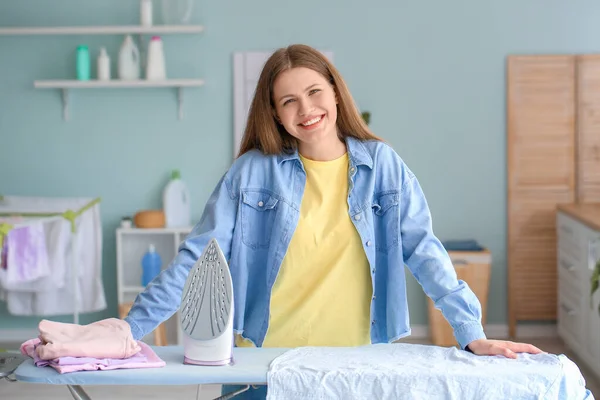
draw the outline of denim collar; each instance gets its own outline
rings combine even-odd
[[[345,140],[347,149],[351,163],[355,165],[364,165],[372,169],[373,165],[373,160],[370,154],[368,153],[361,140],[348,136]],[[280,164],[285,161],[296,160],[300,161],[297,148],[291,153],[280,153],[278,156],[278,163]]]

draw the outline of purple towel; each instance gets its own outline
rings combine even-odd
[[[131,357],[123,359],[113,358],[74,357],[66,356],[50,360],[43,360],[39,358],[35,350],[41,343],[34,344],[33,356],[35,365],[39,367],[49,366],[58,366],[77,365],[92,364],[100,366],[112,366],[121,365],[129,363],[134,363],[147,362],[147,357],[142,354],[141,352]]]
[[[6,265],[8,270],[10,283],[19,283],[30,282],[42,277],[46,276],[50,273],[48,263],[48,255],[46,245],[46,237],[42,222],[12,229],[8,234],[4,241],[6,245],[7,261]]]

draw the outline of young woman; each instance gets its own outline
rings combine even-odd
[[[187,274],[211,238],[216,238],[229,262],[234,288],[234,325],[237,346],[289,347],[306,346],[353,346],[394,341],[410,334],[404,265],[406,265],[451,325],[461,348],[479,355],[502,355],[515,358],[517,352],[541,352],[533,345],[487,339],[482,328],[480,303],[466,283],[458,280],[448,255],[433,232],[430,212],[417,178],[393,149],[370,131],[362,119],[344,81],[334,66],[319,51],[304,45],[293,45],[276,51],[266,63],[260,77],[252,104],[239,156],[218,183],[210,197],[200,221],[182,244],[174,261],[138,297],[126,319],[135,339],[140,339],[177,311]],[[265,397],[263,388],[244,396]]]

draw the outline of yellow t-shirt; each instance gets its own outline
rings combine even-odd
[[[325,162],[311,160],[301,157],[307,176],[298,224],[293,236],[272,290],[269,327],[262,347],[339,346],[356,346],[370,343],[370,306],[372,294],[372,286],[368,262],[359,235],[348,214],[348,154],[337,159]],[[239,346],[252,346],[251,342],[238,337],[235,342]]]

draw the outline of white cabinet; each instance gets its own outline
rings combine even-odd
[[[122,228],[117,229],[116,236],[117,290],[118,304],[133,302],[138,294],[145,289],[142,284],[142,257],[152,243],[162,259],[162,269],[166,269],[177,253],[178,248],[192,228],[176,229],[156,229]],[[180,344],[182,338],[179,323],[179,313],[177,312],[166,322],[167,344]],[[148,334],[143,340],[148,343],[152,342],[152,334]]]
[[[600,377],[600,290],[591,295],[591,278],[597,262],[600,258],[600,231],[560,210],[557,215],[557,226],[558,250],[557,257],[558,279],[558,334],[564,341],[578,356],[584,362]]]

